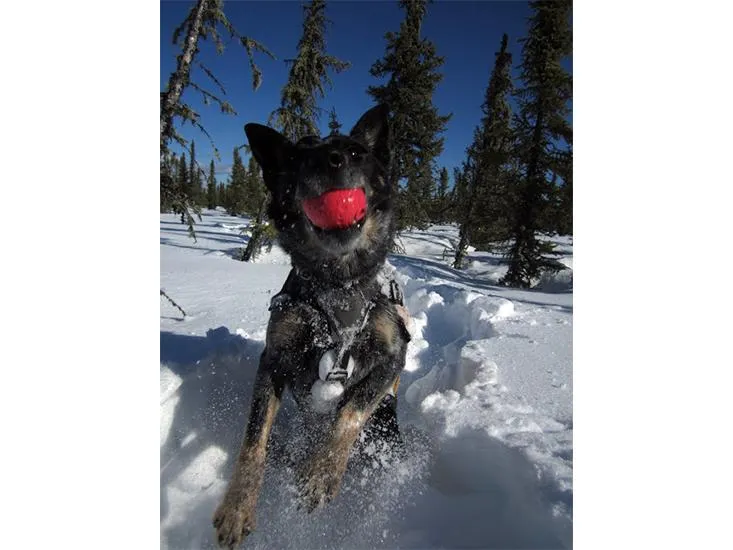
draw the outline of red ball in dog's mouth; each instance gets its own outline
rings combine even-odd
[[[362,220],[366,214],[366,196],[363,188],[353,188],[351,189],[336,189],[328,191],[317,197],[303,200],[303,210],[310,221],[320,229],[345,229]]]

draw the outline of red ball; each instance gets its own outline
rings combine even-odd
[[[362,220],[366,214],[366,197],[364,189],[360,188],[336,189],[328,191],[317,197],[304,200],[303,205],[304,212],[313,224],[322,229],[344,229]]]

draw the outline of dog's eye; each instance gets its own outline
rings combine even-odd
[[[352,160],[359,160],[363,157],[363,153],[355,149],[351,149],[349,153]]]

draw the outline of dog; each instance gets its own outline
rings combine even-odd
[[[309,512],[331,501],[337,495],[353,447],[366,434],[396,444],[400,439],[396,413],[396,391],[410,338],[400,290],[395,281],[384,277],[382,270],[396,230],[395,183],[389,180],[391,157],[387,106],[379,104],[364,113],[348,135],[309,136],[293,143],[274,129],[258,124],[246,124],[245,133],[271,196],[267,214],[277,230],[279,243],[291,257],[292,269],[281,291],[271,302],[265,347],[258,367],[248,423],[233,474],[213,520],[219,546],[235,548],[255,529],[255,510],[264,475],[268,438],[287,386],[309,428],[318,435],[308,457],[298,469],[297,479],[302,506]]]

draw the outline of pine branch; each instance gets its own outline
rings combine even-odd
[[[208,69],[203,63],[199,62],[197,64],[204,72],[217,86],[220,90],[223,95],[226,95],[227,92],[221,83],[213,74],[210,69]]]
[[[202,88],[194,82],[190,82],[190,86],[197,91],[202,94],[205,105],[208,105],[211,100],[219,104],[221,109],[222,113],[229,114],[237,115],[237,113],[232,106],[228,102],[224,101],[210,92]]]
[[[184,117],[184,121],[188,121],[192,125],[200,131],[207,137],[215,155],[219,158],[219,152],[217,147],[216,147],[212,137],[200,122],[198,122],[198,114],[195,119],[191,118]]]
[[[180,145],[182,149],[188,149],[188,141],[184,138],[174,129],[171,134],[171,140],[175,142],[179,145]]]
[[[192,22],[196,13],[192,9],[182,23],[174,30],[172,37],[172,42],[174,45],[178,45],[178,41],[181,35],[184,31]]]
[[[254,60],[254,56],[253,52],[256,51],[268,55],[271,59],[276,60],[275,55],[261,43],[253,39],[246,37],[240,37],[241,44],[245,47],[253,78],[253,90],[256,91],[260,86],[262,82],[262,72],[256,64]]]
[[[274,59],[274,54],[258,41],[240,35],[229,21],[222,9],[223,0],[197,0],[182,23],[173,32],[173,43],[181,46],[181,52],[177,57],[176,70],[171,74],[165,91],[160,94],[160,153],[162,159],[167,155],[169,142],[174,142],[188,150],[188,142],[175,130],[174,121],[177,117],[184,125],[187,121],[206,136],[218,161],[221,157],[212,137],[201,123],[201,117],[190,106],[182,102],[182,94],[189,85],[202,95],[204,104],[217,103],[224,114],[237,114],[231,104],[191,81],[191,67],[198,66],[215,85],[222,95],[226,95],[226,91],[221,81],[217,79],[209,68],[195,58],[199,51],[199,40],[211,40],[215,43],[218,54],[224,52],[224,44],[217,26],[222,25],[232,39],[236,38],[246,50],[253,77],[253,88],[257,91],[262,81],[262,74],[254,59],[254,52],[264,53]],[[194,215],[201,219],[200,206],[190,197],[188,188],[175,181],[161,168],[161,211],[173,211],[181,216],[181,221],[188,225],[189,235],[195,240]],[[192,174],[201,174],[205,179],[205,172],[196,161],[191,170]]]
[[[208,6],[209,0],[199,0],[198,4],[192,9],[184,23],[173,33],[176,40],[184,27],[188,28],[183,53],[178,57],[176,70],[170,77],[167,89],[162,95],[160,121],[160,139],[162,148],[170,136],[171,129],[173,125],[173,118],[180,100],[185,85],[189,79],[191,66],[197,48],[197,44],[201,29],[205,10]]]
[[[165,297],[168,301],[180,311],[184,318],[186,317],[186,314],[184,310],[172,299],[167,295],[163,289],[160,289],[160,295]]]
[[[181,215],[181,222],[187,225],[189,236],[197,243],[194,227],[195,223],[192,213],[198,216],[200,222],[201,220],[200,206],[191,203],[190,197],[176,185],[170,175],[161,173],[160,191],[161,199],[161,204],[168,205],[173,212]]]

